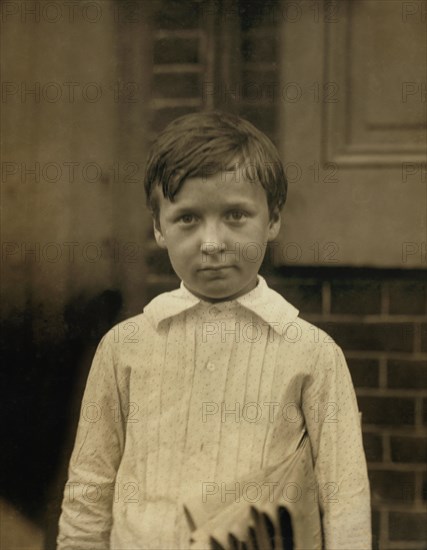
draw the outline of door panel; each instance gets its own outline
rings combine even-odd
[[[289,180],[289,200],[284,213],[284,222],[275,255],[276,264],[324,264],[381,267],[426,267],[426,104],[425,100],[426,58],[426,35],[423,2],[408,3],[374,0],[355,2],[347,0],[338,2],[301,2],[298,20],[283,20],[281,34],[281,88],[296,91],[281,100],[282,149]]]

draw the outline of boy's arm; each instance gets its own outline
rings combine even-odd
[[[124,427],[122,421],[123,416],[117,414],[121,409],[122,399],[113,358],[110,341],[111,332],[107,334],[101,341],[97,349],[88,378],[83,399],[76,439],[69,466],[68,481],[65,487],[60,520],[57,550],[102,550],[110,548],[110,532],[112,524],[112,507],[114,496],[114,485],[124,446]]]
[[[350,374],[342,350],[331,339],[325,338],[331,343],[323,343],[309,383],[304,387],[302,396],[304,414],[313,452],[317,485],[315,489],[321,511],[325,550],[370,550],[371,543],[370,491],[363,445],[358,407]]]

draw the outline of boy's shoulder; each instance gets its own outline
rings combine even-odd
[[[276,304],[276,316],[274,317],[276,324],[276,328],[275,332],[279,337],[280,343],[285,348],[282,353],[286,354],[291,347],[296,352],[317,357],[322,349],[329,354],[335,354],[340,347],[331,336],[324,329],[301,317],[300,311],[287,300],[285,296],[269,287],[267,287],[268,302]]]
[[[158,327],[159,323],[163,318],[170,317],[184,308],[182,303],[179,299],[179,288],[171,291],[165,292],[160,294],[155,297],[144,307],[142,312],[130,317],[126,318],[115,325],[105,334],[103,339],[110,339],[117,343],[124,342],[132,342],[139,341],[138,337],[144,334],[155,332]]]

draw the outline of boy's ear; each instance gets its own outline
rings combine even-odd
[[[277,236],[279,232],[281,225],[281,217],[279,209],[276,207],[271,214],[269,223],[268,234],[268,241],[270,241],[274,240]]]
[[[153,220],[153,226],[155,239],[159,247],[165,249],[167,248],[166,243],[161,230],[160,223],[154,219]]]

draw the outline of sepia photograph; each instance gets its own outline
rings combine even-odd
[[[0,471],[0,550],[427,550],[427,0],[0,0],[0,73],[1,258],[0,303],[2,445]]]

